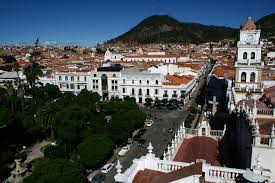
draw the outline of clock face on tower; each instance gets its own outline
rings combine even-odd
[[[247,35],[245,39],[245,41],[248,45],[249,44],[253,43],[254,39],[254,35]]]

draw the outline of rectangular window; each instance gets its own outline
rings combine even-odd
[[[80,85],[77,85],[77,89],[79,90],[80,89]]]
[[[158,95],[158,89],[155,89],[155,95]]]
[[[124,87],[123,89],[123,93],[126,93],[126,91]]]
[[[74,84],[70,84],[70,88],[73,89],[74,89]]]

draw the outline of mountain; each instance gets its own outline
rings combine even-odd
[[[127,32],[107,42],[108,43],[161,43],[199,43],[211,41],[215,41],[227,38],[235,38],[238,34],[238,30],[232,28],[220,26],[210,26],[201,24],[193,23],[182,23],[175,19],[169,16],[165,15],[154,15],[143,20],[137,25]]]
[[[268,15],[261,18],[256,22],[257,28],[258,26],[261,30],[263,38],[264,37],[275,37],[275,13]]]
[[[155,15],[145,19],[138,24],[127,32],[111,40],[107,41],[107,43],[142,43],[140,44],[149,43],[200,43],[221,40],[227,38],[237,38],[239,33],[239,29],[229,28],[231,27],[218,26],[206,25],[195,23],[180,22],[172,17],[165,15]],[[262,31],[262,37],[270,37],[275,36],[275,14],[270,14],[259,19],[256,24]]]

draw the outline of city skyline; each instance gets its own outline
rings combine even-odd
[[[132,2],[122,0],[115,2],[106,0],[102,2],[93,2],[84,0],[76,2],[62,0],[55,2],[51,0],[45,1],[39,1],[39,5],[35,0],[27,0],[23,2],[16,0],[2,2],[2,6],[0,6],[0,15],[2,18],[2,25],[4,25],[0,31],[0,44],[11,43],[32,43],[38,38],[43,42],[50,43],[75,44],[89,46],[97,44],[113,38],[126,32],[144,19],[152,15],[168,15],[182,22],[190,22],[199,23],[207,25],[215,25],[232,27],[237,28],[245,21],[248,16],[252,16],[255,21],[264,16],[274,12],[275,2],[271,0],[263,2],[255,0],[250,1],[246,0],[239,2],[236,0],[225,2],[221,2],[214,0],[209,1],[195,0],[191,2],[182,2],[178,0],[164,1],[166,0],[144,0]],[[239,6],[235,6],[237,2]]]

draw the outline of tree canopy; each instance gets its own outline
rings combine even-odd
[[[80,165],[74,162],[68,161],[70,160],[60,159],[53,159],[55,160],[47,159],[43,159],[37,161],[33,163],[33,171],[31,175],[27,177],[22,181],[25,183],[66,183],[79,183],[84,182],[84,177],[82,171],[82,169]]]

